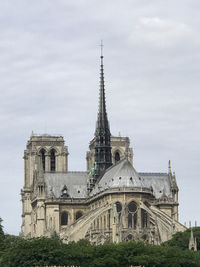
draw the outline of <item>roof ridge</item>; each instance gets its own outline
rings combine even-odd
[[[128,159],[124,158],[120,160],[116,162],[116,163],[112,165],[108,168],[107,168],[105,172],[102,177],[104,176],[104,174],[105,174],[111,169],[118,165],[123,161],[127,160]]]
[[[144,175],[142,174],[151,175],[168,175],[168,173],[160,172],[138,172],[138,174]]]
[[[55,172],[47,171],[43,173],[46,174],[44,173],[49,174],[66,174],[77,173],[81,173],[88,174],[88,172],[86,171],[57,171]]]
[[[88,171],[69,171],[66,173],[86,173],[87,175]]]

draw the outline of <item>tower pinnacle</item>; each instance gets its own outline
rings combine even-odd
[[[169,160],[168,165],[168,173],[171,174],[172,174],[171,169],[171,160]]]
[[[101,40],[101,52],[100,79],[100,85],[99,104],[99,108],[98,112],[96,128],[95,135],[95,160],[96,164],[95,177],[96,179],[102,175],[105,171],[106,169],[112,165],[111,152],[110,139],[111,133],[110,135],[110,130],[106,109],[105,91],[104,80],[103,58],[103,44]]]
[[[191,227],[191,233],[189,241],[189,249],[192,250],[197,251],[197,241],[193,234],[193,230]]]

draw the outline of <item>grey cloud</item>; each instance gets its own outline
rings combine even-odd
[[[21,216],[20,190],[23,184],[23,150],[32,130],[39,133],[58,133],[64,135],[70,152],[69,161],[69,170],[85,170],[85,155],[89,141],[93,137],[98,106],[99,68],[99,41],[104,38],[105,47],[104,52],[107,109],[113,135],[121,134],[130,136],[134,150],[134,163],[137,171],[167,171],[167,163],[170,158],[176,172],[180,191],[180,217],[182,222],[191,220],[200,222],[200,217],[192,207],[194,202],[198,202],[200,145],[199,101],[200,97],[199,88],[199,33],[200,21],[198,12],[200,3],[196,0],[161,1],[131,0],[125,1],[66,1],[62,0],[52,1],[35,1],[31,3],[22,0],[17,2],[11,0],[0,2],[0,97],[1,149],[0,160],[2,164],[0,172],[0,216],[4,219],[5,231],[17,234],[20,230]],[[13,225],[13,217],[17,223]]]

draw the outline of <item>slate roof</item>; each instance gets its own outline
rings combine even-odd
[[[47,196],[51,196],[53,192],[56,198],[62,197],[61,196],[63,187],[66,185],[68,190],[67,192],[71,198],[86,198],[87,190],[87,182],[88,176],[87,172],[74,172],[60,173],[54,172],[56,173],[45,173],[44,176],[46,187],[46,192]]]
[[[123,187],[144,187],[143,183],[141,179],[136,171],[129,161],[126,159],[124,159],[120,161],[115,165],[111,166],[106,172],[92,191],[91,194],[92,195],[105,190],[105,189]]]
[[[167,173],[138,173],[127,159],[123,159],[116,164],[107,169],[106,173],[103,176],[98,182],[90,193],[90,196],[92,196],[107,189],[128,187],[141,187],[146,188],[153,189],[153,194],[157,200],[162,197],[163,193],[168,197],[171,197],[170,183],[169,178]],[[68,190],[69,198],[87,198],[87,192],[88,172],[76,172],[58,173],[54,173],[45,173],[44,177],[46,185],[46,192],[47,196],[52,196],[52,194],[57,198],[61,197],[63,187],[66,185]]]
[[[158,199],[163,195],[163,192],[167,197],[171,197],[170,183],[169,178],[167,173],[139,173],[140,177],[141,177],[143,182],[145,186],[146,187],[150,188],[151,186],[153,189],[153,194],[157,200]]]

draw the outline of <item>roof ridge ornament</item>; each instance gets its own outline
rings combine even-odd
[[[66,184],[65,184],[62,189],[61,192],[61,197],[66,198],[70,197],[69,196],[68,192],[68,188],[67,188]]]

